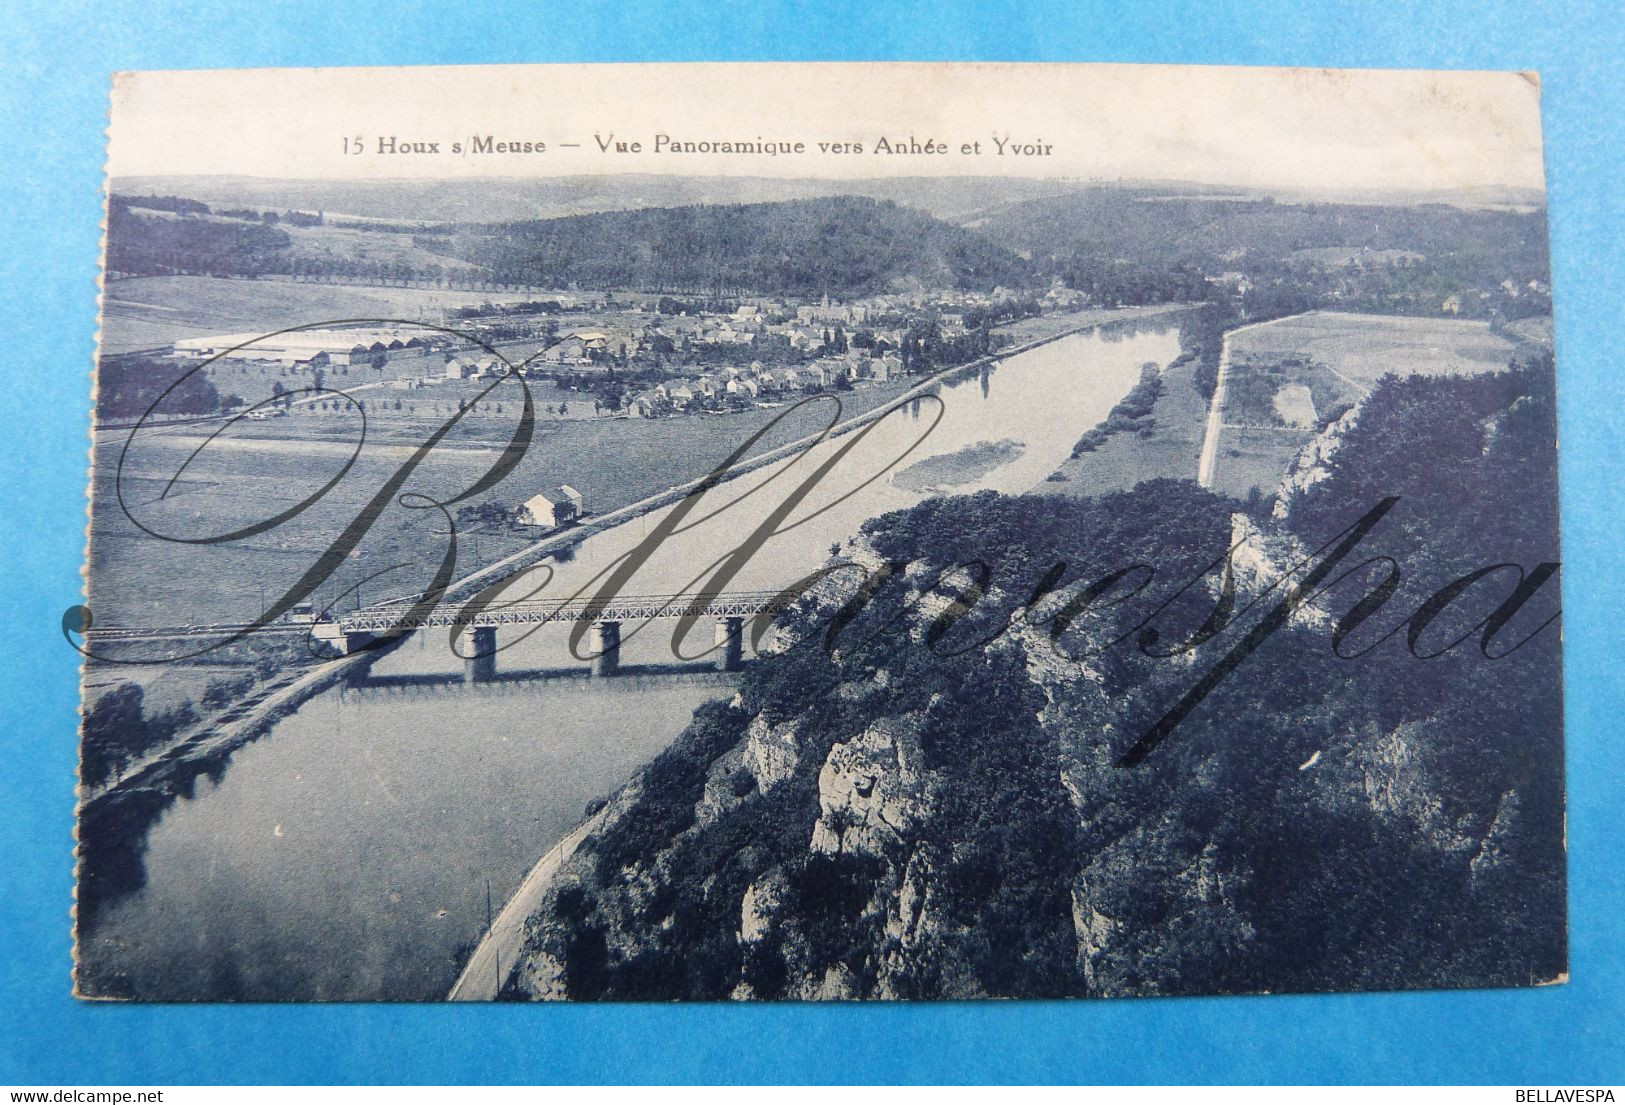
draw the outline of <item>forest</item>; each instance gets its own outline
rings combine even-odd
[[[910,284],[989,291],[997,286],[1029,283],[1032,271],[1016,254],[971,232],[891,202],[852,197],[834,197],[769,204],[641,209],[501,225],[457,235],[447,251],[504,279],[504,274],[523,275],[531,282],[560,283],[571,280],[594,286],[700,289],[719,295],[743,289],[772,294],[857,296],[900,290]]]
[[[1438,204],[1363,204],[1185,196],[1127,188],[1097,188],[1014,203],[994,212],[978,230],[991,239],[1032,258],[1033,266],[1106,303],[1156,302],[1161,298],[1203,299],[1203,280],[1222,277],[1246,281],[1250,317],[1272,317],[1314,307],[1390,313],[1439,314],[1453,295],[1455,312],[1473,317],[1517,317],[1551,310],[1545,210],[1476,209]]]

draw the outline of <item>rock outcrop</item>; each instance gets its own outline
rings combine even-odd
[[[515,985],[536,998],[889,999],[1195,993],[1530,982],[1558,977],[1564,968],[1562,806],[1556,648],[1525,648],[1497,669],[1454,656],[1429,667],[1398,647],[1345,662],[1326,647],[1332,613],[1311,602],[1218,678],[1151,752],[1128,767],[1123,755],[1227,656],[1315,545],[1292,525],[1300,509],[1374,447],[1361,417],[1341,420],[1295,471],[1285,518],[1262,524],[1194,485],[1160,480],[1103,500],[977,497],[933,501],[870,524],[839,558],[864,570],[831,574],[783,618],[734,699],[702,707],[689,729],[611,801],[531,922]],[[1215,608],[1226,549],[1237,614],[1209,643],[1196,630]],[[1489,461],[1519,444],[1531,421],[1510,416],[1495,424]],[[828,628],[865,578],[882,581],[850,625]],[[1059,561],[1069,567],[1052,593],[1035,595],[1033,581]],[[1155,567],[1095,592],[1089,586],[1134,563]],[[985,574],[965,568],[988,548],[999,551]],[[1428,520],[1411,515],[1402,536],[1418,542]]]

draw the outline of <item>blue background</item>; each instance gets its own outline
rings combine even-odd
[[[1362,10],[1329,3],[1069,4],[707,2],[599,4],[281,2],[264,4],[51,3],[0,4],[0,365],[0,495],[0,623],[6,628],[0,690],[0,1083],[1000,1080],[1272,1082],[1333,1081],[1552,1083],[1625,1080],[1622,1040],[1622,696],[1615,628],[1625,589],[1621,568],[1622,284],[1625,23],[1616,4],[1391,4]],[[569,61],[774,59],[1118,61],[1540,70],[1542,80],[1560,375],[1570,795],[1572,982],[1534,991],[866,1007],[126,1007],[77,1004],[69,995],[72,802],[77,659],[58,634],[61,611],[78,600],[83,544],[88,375],[93,353],[104,137],[110,73],[123,69]]]

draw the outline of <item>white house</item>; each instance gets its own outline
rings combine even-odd
[[[890,354],[873,359],[870,363],[872,377],[879,381],[886,381],[898,378],[902,373],[902,363],[899,357]]]
[[[680,378],[673,378],[656,385],[655,390],[661,397],[670,401],[675,405],[681,406],[692,400],[694,393],[693,389],[687,380]],[[687,392],[686,397],[679,400],[679,392]]]
[[[517,518],[518,524],[550,528],[562,526],[578,518],[582,514],[583,501],[579,492],[567,485],[563,485],[536,495],[521,505]]]
[[[584,364],[590,362],[587,344],[578,337],[569,337],[547,347],[541,355],[544,362],[552,364]]]

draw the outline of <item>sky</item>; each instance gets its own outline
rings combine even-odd
[[[1439,190],[1495,186],[1543,188],[1538,81],[1532,74],[1127,65],[758,63],[125,72],[115,77],[108,157],[110,175],[221,175],[330,180],[544,177],[628,172],[844,179],[898,175],[1188,180],[1229,186],[1353,190]],[[656,152],[660,134],[682,142],[802,142],[800,154]],[[541,153],[474,153],[474,138],[545,144]],[[880,140],[944,144],[947,153],[876,153]],[[381,153],[380,139],[436,145],[434,152]],[[995,138],[1045,151],[1027,156],[999,151]],[[862,143],[862,154],[825,152],[819,143]],[[640,143],[618,152],[602,143]]]

